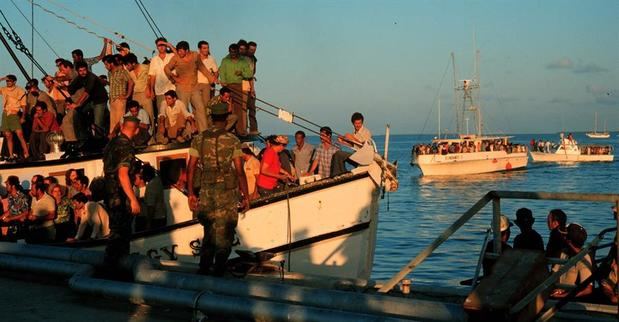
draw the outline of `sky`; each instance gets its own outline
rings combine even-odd
[[[218,62],[226,55],[228,45],[241,39],[258,42],[256,86],[258,98],[290,111],[317,124],[330,126],[339,133],[351,131],[350,116],[357,111],[364,114],[366,126],[376,134],[383,134],[388,123],[393,134],[432,133],[437,131],[437,101],[441,101],[441,129],[454,132],[453,83],[450,54],[455,53],[457,79],[471,78],[476,48],[480,51],[481,104],[486,133],[550,133],[560,131],[584,131],[593,129],[595,111],[599,116],[598,128],[602,130],[604,119],[611,131],[619,130],[619,0],[574,1],[570,0],[469,1],[416,0],[412,1],[318,0],[314,1],[276,0],[182,1],[142,0],[162,32],[172,44],[186,39],[194,50],[198,40],[207,40]],[[134,1],[120,0],[95,1],[91,0],[34,0],[38,4],[98,34],[122,42],[109,31],[121,32],[129,39],[153,47],[154,35]],[[74,48],[82,48],[86,57],[97,55],[101,48],[102,40],[34,6],[34,25],[55,51],[67,59]],[[0,7],[27,47],[32,48],[31,27],[9,0],[5,0]],[[263,133],[294,133],[298,128],[259,112],[258,118]],[[53,73],[55,55],[35,33],[34,56],[48,72]],[[15,74],[24,83],[23,78],[4,48],[0,48],[0,74]],[[13,0],[30,20],[31,4],[26,0]],[[129,42],[138,57],[152,56],[151,52]],[[98,75],[105,72],[101,62],[93,69]],[[18,52],[17,54],[30,72],[30,62]],[[35,69],[34,76],[40,78],[42,74]]]

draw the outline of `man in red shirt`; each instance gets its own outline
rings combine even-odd
[[[257,182],[257,186],[260,196],[264,196],[271,193],[276,192],[281,189],[278,184],[278,180],[294,180],[294,176],[287,172],[286,170],[282,169],[279,154],[285,147],[288,143],[288,137],[280,135],[271,138],[267,147],[262,157],[260,169],[261,169]]]
[[[48,110],[48,107],[46,103],[42,101],[38,101],[34,106],[34,114],[31,134],[29,142],[30,146],[32,159],[39,160],[44,159],[44,153],[49,153],[49,147],[46,139],[48,134],[53,131],[57,131],[59,127],[54,114]]]

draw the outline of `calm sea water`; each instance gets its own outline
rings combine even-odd
[[[485,194],[492,190],[507,190],[561,192],[618,193],[617,186],[619,163],[586,163],[567,165],[530,163],[526,170],[445,179],[422,177],[419,169],[410,165],[410,152],[413,144],[431,141],[431,135],[397,135],[391,137],[389,155],[390,161],[399,160],[398,176],[400,183],[399,189],[381,201],[377,243],[372,279],[387,280],[397,272]],[[473,277],[486,229],[490,227],[492,209],[491,202],[476,216],[444,243],[420,266],[410,275],[415,283],[429,283],[445,286],[457,286],[459,281]],[[609,203],[559,202],[549,201],[511,200],[501,201],[501,211],[513,220],[517,209],[524,206],[532,210],[536,219],[534,227],[547,242],[548,233],[546,219],[549,209],[562,208],[568,216],[568,222],[578,222],[586,228],[589,234],[589,240],[602,229],[614,226]],[[607,140],[590,140],[583,134],[575,133],[575,139],[580,143],[613,144],[616,150],[619,142],[616,132]],[[512,140],[517,143],[528,144],[531,138],[558,141],[558,135],[516,135]],[[509,244],[519,232],[518,228],[514,225]],[[384,137],[376,137],[377,142],[383,151]]]

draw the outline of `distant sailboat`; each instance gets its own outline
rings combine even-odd
[[[610,137],[610,133],[607,131],[606,124],[606,119],[604,122],[604,132],[597,132],[597,126],[598,114],[596,111],[595,116],[595,121],[594,132],[588,132],[586,133],[587,137],[591,138],[600,139],[605,139]]]

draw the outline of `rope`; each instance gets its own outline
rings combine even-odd
[[[34,26],[33,24],[25,15],[16,4],[14,1],[15,0],[11,0],[12,3],[15,7],[28,23],[31,27],[43,41],[51,51],[55,54],[57,58],[60,57],[61,57],[52,47],[48,42]]]
[[[63,9],[77,17],[88,21],[95,25],[100,27],[110,33],[122,39],[132,43],[142,48],[148,52],[152,52],[152,48],[150,48],[142,43],[135,40],[130,39],[123,34],[119,32],[114,31],[108,28],[85,16],[82,16],[76,13],[64,6],[51,0],[46,0],[49,2]],[[46,8],[32,0],[27,0],[31,3],[45,12],[52,15],[68,24],[72,25],[76,28],[80,30],[84,31],[98,38],[103,39],[108,38],[78,24],[75,22],[63,16],[58,14],[51,10]],[[112,42],[115,44],[117,42]]]
[[[151,22],[148,18],[147,15],[141,5],[141,2],[137,1],[139,0],[134,0],[134,1],[138,7],[145,19],[147,23],[155,35],[155,37],[159,37],[159,36],[156,31]]]
[[[48,75],[47,74],[41,65],[36,61],[27,47],[23,43],[21,38],[12,27],[8,20],[1,9],[0,13],[6,22],[8,26],[12,33],[12,35],[2,23],[0,23],[0,26],[5,34],[18,50],[22,52],[44,75]],[[25,77],[28,78],[30,77]]]
[[[139,2],[138,6],[142,5],[141,6],[143,9],[143,14],[145,13],[147,14],[143,16],[147,19],[147,23],[148,22],[150,18],[149,26],[151,21],[152,23],[152,25],[156,28],[157,32],[156,32],[153,30],[155,33],[156,37],[163,37],[163,34],[157,25],[155,21],[150,14],[148,10],[141,0],[136,0],[136,4]],[[156,33],[158,32],[159,34]]]

